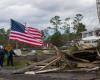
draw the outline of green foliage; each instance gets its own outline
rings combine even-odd
[[[4,28],[1,28],[0,31],[0,43],[2,44],[7,43],[7,39],[8,41],[7,37],[8,38],[7,35],[7,34]]]
[[[36,53],[36,55],[40,56],[44,55],[44,52],[41,50],[37,50]]]
[[[69,36],[69,40],[71,41],[75,39],[76,39],[76,34],[74,33],[70,33]]]
[[[65,43],[70,40],[69,34],[63,34],[62,37],[62,42]]]
[[[77,34],[76,32],[78,38],[80,38],[80,33],[84,31],[86,31],[85,25],[83,23],[79,23],[79,26],[77,30]]]
[[[74,27],[74,31],[75,29],[76,31],[77,32],[79,25],[80,22],[83,18],[82,14],[76,14],[76,17],[75,15],[73,23]]]
[[[70,33],[68,34],[67,32],[66,34],[62,34],[62,43],[65,44],[70,41],[74,40],[76,36],[76,34],[74,33]]]
[[[85,25],[83,23],[79,23],[79,26],[77,31],[78,35],[80,32],[86,31]]]
[[[75,46],[70,47],[68,50],[71,52],[78,51],[78,47],[74,45]]]
[[[60,32],[59,31],[55,33],[54,33],[51,38],[51,43],[56,46],[59,47],[61,47],[63,45],[62,40],[62,36]]]
[[[74,17],[77,22],[78,20],[78,22],[82,20],[83,19],[83,15],[81,14],[76,14],[76,16]]]

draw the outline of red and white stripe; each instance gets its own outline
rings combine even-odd
[[[41,36],[42,36],[42,35],[39,30],[36,29],[35,31],[35,28],[27,28],[25,31],[25,33],[23,33],[15,31],[11,31],[9,37],[10,40],[16,40],[24,43],[29,44],[33,46],[42,46],[43,44]]]

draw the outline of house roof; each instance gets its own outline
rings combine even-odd
[[[82,33],[86,33],[98,30],[100,30],[100,28],[94,28],[93,30],[89,30],[81,32]]]

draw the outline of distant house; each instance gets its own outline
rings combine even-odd
[[[98,28],[96,29],[88,31],[85,31],[81,33],[82,35],[82,37],[80,41],[79,40],[79,44],[80,48],[86,48],[84,49],[90,48],[94,48],[98,46],[99,45],[100,35],[100,28]]]

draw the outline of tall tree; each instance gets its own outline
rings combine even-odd
[[[75,18],[74,16],[74,21],[73,22],[74,28],[73,28],[76,32],[76,37],[79,38],[80,32],[87,30],[86,29],[84,24],[82,23],[81,22],[82,18],[83,20],[83,15],[81,14],[76,14]]]
[[[50,20],[50,24],[51,22],[54,26],[54,28],[53,28],[56,34],[56,32],[58,32],[59,25],[61,24],[60,16],[56,16],[54,17]]]
[[[62,39],[63,43],[65,43],[71,39],[69,39],[70,37],[69,38],[70,32],[70,24],[69,20],[70,22],[70,18],[68,17],[64,19],[66,20],[63,21],[63,27],[62,25],[61,29],[64,30],[64,34],[62,35]]]
[[[63,29],[66,31],[63,33],[70,33],[70,23],[69,22],[70,18],[68,17],[66,18],[65,19]]]
[[[81,14],[76,14],[76,17],[75,15],[73,23],[74,27],[74,31],[75,29],[77,33],[77,31],[79,26],[80,21],[83,19],[83,15]]]

